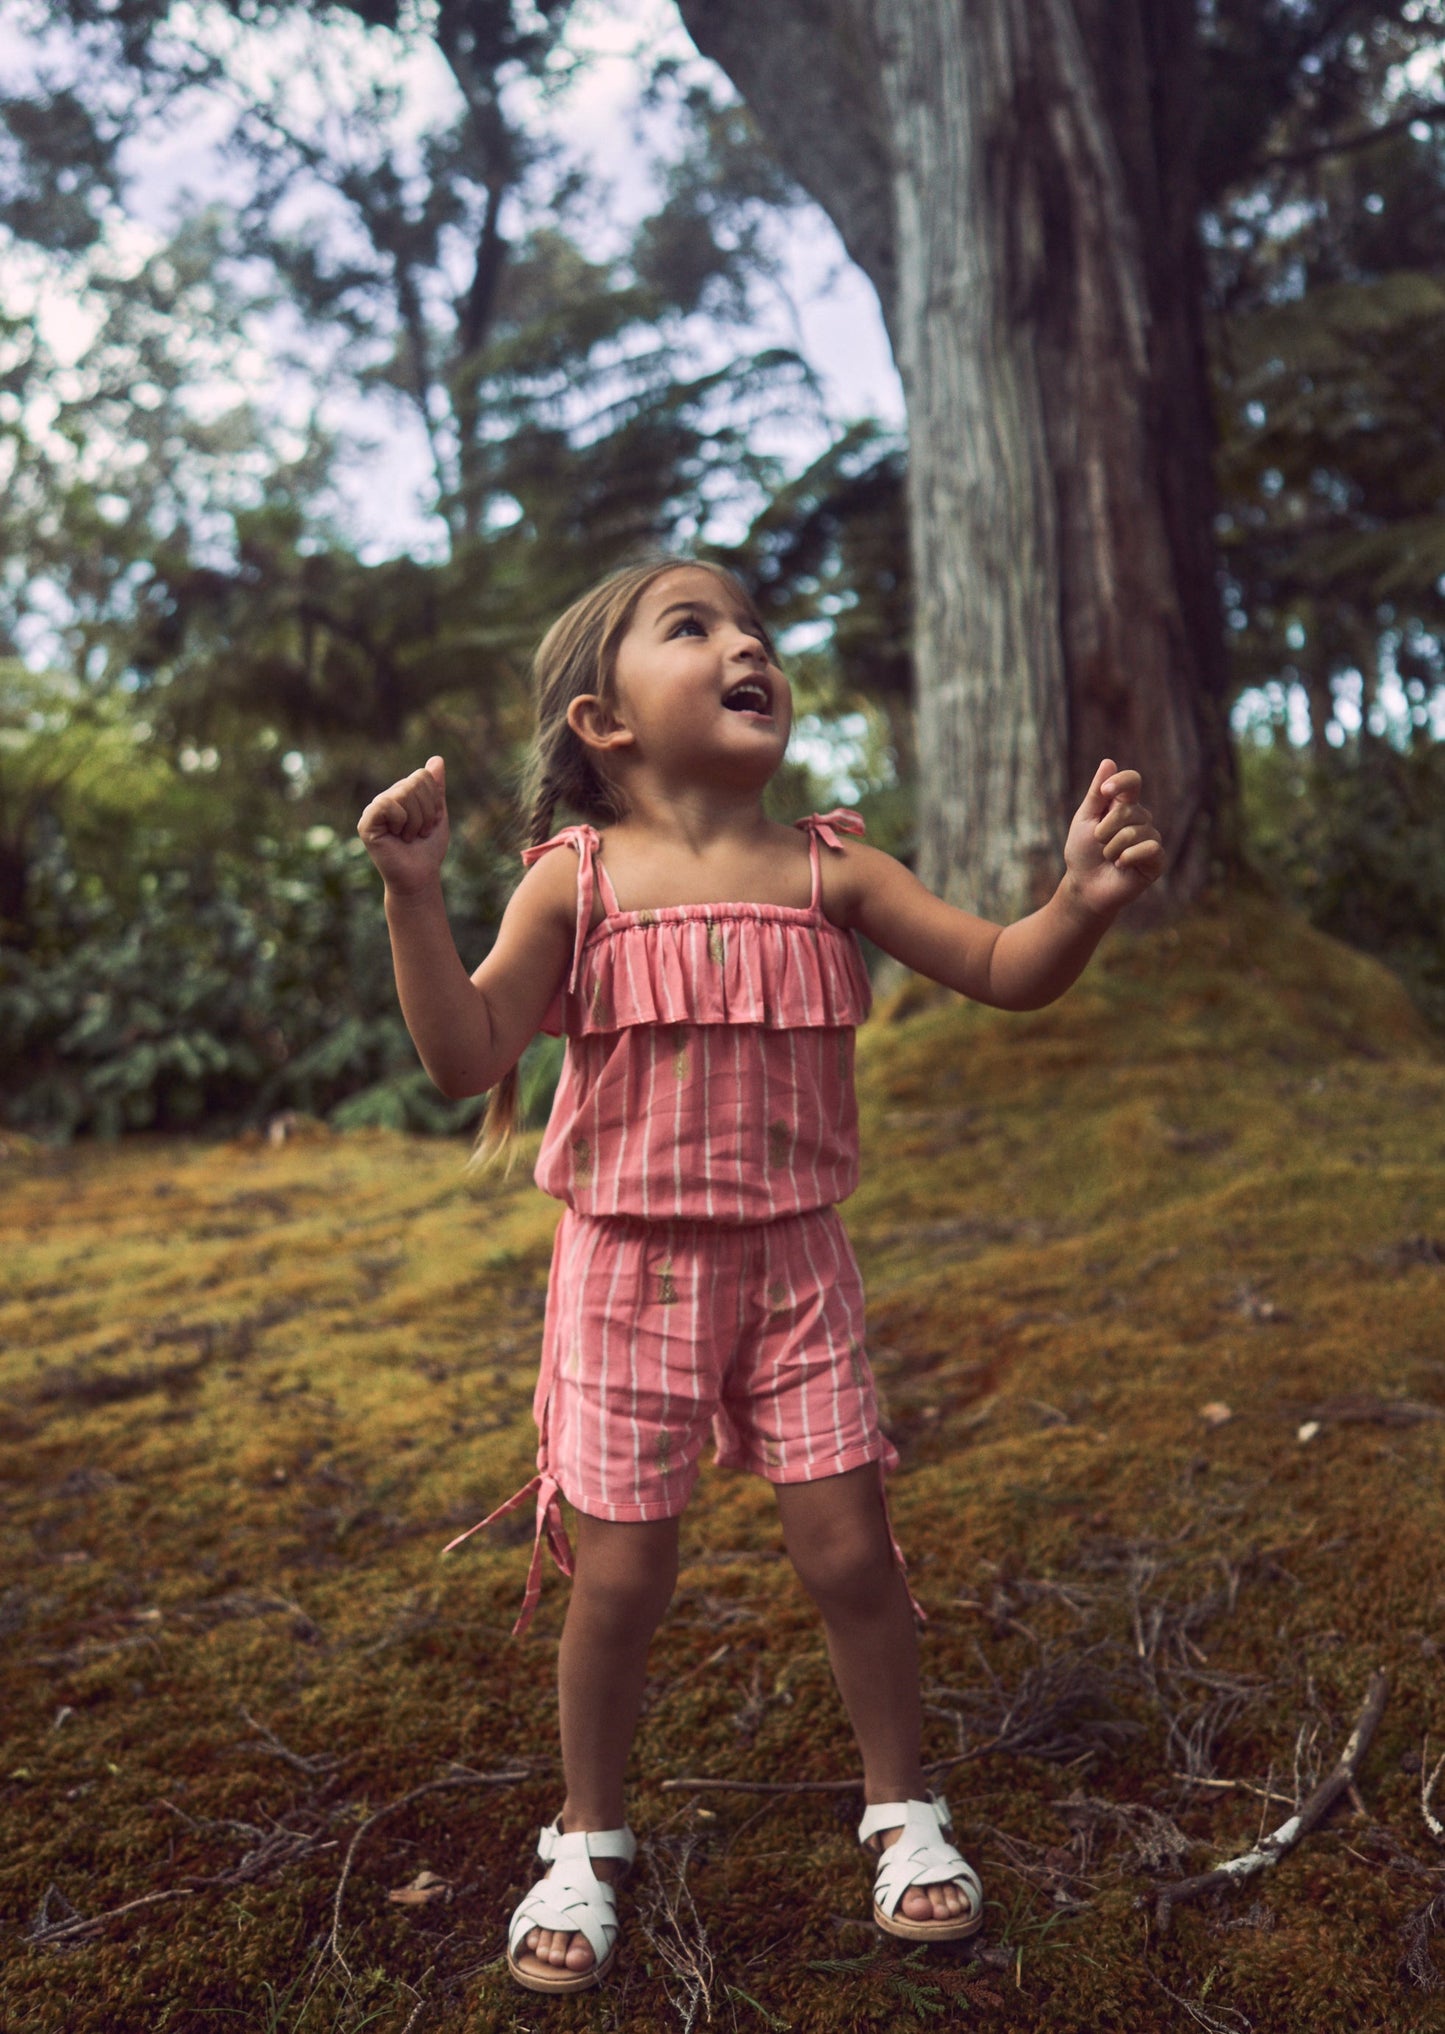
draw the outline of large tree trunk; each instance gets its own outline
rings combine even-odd
[[[1000,920],[1042,901],[1058,877],[1065,824],[1101,757],[1139,767],[1172,860],[1168,882],[1149,895],[1152,913],[1197,893],[1209,873],[1229,788],[1223,646],[1212,542],[1211,438],[1194,174],[1197,66],[1192,0],[791,0],[678,0],[693,40],[729,73],[787,168],[826,209],[878,290],[908,402],[920,787],[920,875],[943,895]]]

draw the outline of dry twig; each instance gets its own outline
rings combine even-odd
[[[353,1976],[340,1948],[339,1933],[343,1899],[357,1849],[365,1836],[382,1820],[426,1795],[446,1789],[511,1784],[531,1777],[529,1768],[504,1773],[482,1774],[468,1772],[455,1773],[432,1780],[385,1804],[362,1821],[353,1834],[344,1858],[333,1901],[332,1922],[324,1952],[349,1977]]]
[[[1422,1816],[1430,1833],[1438,1842],[1445,1843],[1445,1825],[1433,1811],[1433,1798],[1436,1786],[1445,1768],[1445,1752],[1427,1776],[1428,1736],[1422,1744],[1421,1765],[1421,1784],[1420,1803]]]
[[[143,1895],[90,1918],[82,1915],[60,1896],[64,1911],[58,1921],[48,1919],[56,1889],[49,1888],[27,1938],[37,1946],[51,1947],[66,1942],[72,1943],[92,1937],[115,1919],[144,1908],[196,1896],[206,1891],[243,1886],[268,1872],[335,1846],[335,1840],[278,1825],[233,1867],[216,1874]]]
[[[1298,1811],[1267,1836],[1261,1838],[1251,1850],[1204,1874],[1167,1885],[1159,1889],[1156,1918],[1160,1934],[1167,1932],[1173,1907],[1214,1891],[1235,1885],[1274,1864],[1315,1828],[1355,1779],[1356,1772],[1376,1729],[1388,1695],[1388,1676],[1381,1668],[1372,1676],[1361,1712],[1332,1773],[1317,1786]]]

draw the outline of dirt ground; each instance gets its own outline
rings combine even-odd
[[[1254,898],[1144,940],[1114,933],[1082,983],[1046,1012],[1006,1016],[905,989],[859,1035],[866,1182],[845,1213],[869,1286],[870,1354],[900,1465],[889,1500],[919,1600],[929,1759],[988,1894],[986,1930],[970,1945],[915,1951],[872,1930],[854,1748],[812,1609],[786,1560],[767,1484],[706,1461],[683,1527],[678,1595],[655,1640],[628,1801],[641,1844],[610,1982],[556,2003],[517,1990],[501,1962],[508,1914],[534,1877],[537,1827],[561,1805],[554,1671],[567,1587],[549,1563],[532,1631],[511,1639],[528,1557],[530,1505],[441,1560],[440,1547],[532,1475],[531,1399],[555,1207],[528,1180],[464,1180],[462,1143],[299,1125],[291,1137],[39,1148],[0,1132],[0,1656],[4,2026],[16,2034],[352,2030],[892,2030],[953,2021],[984,2031],[1445,2029],[1445,1801],[1421,1796],[1445,1742],[1445,1057],[1390,976]],[[1389,1694],[1353,1780],[1314,1829],[1248,1881],[1174,1905],[1160,1889],[1250,1851],[1334,1770],[1380,1668]]]

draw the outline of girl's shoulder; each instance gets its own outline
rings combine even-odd
[[[893,856],[865,842],[863,817],[851,809],[842,808],[823,814],[811,814],[795,823],[799,828],[816,837],[819,844],[819,869],[822,907],[830,921],[844,930],[854,930],[861,906],[881,877],[900,866]]]

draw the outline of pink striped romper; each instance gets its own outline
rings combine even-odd
[[[517,1635],[526,1630],[540,1593],[544,1535],[563,1574],[574,1572],[558,1495],[583,1513],[615,1521],[670,1518],[685,1509],[709,1427],[718,1465],[751,1469],[777,1484],[816,1480],[877,1460],[886,1519],[886,1478],[900,1458],[881,1428],[866,1354],[860,1272],[835,1206],[859,1181],[853,1030],[870,1008],[869,983],[857,941],[822,912],[820,842],[841,853],[838,832],[862,833],[858,814],[842,809],[797,822],[810,836],[811,898],[806,908],[747,902],[620,910],[592,826],[571,826],[522,856],[527,864],[564,842],[580,856],[574,964],[542,1027],[568,1039],[563,1069],[534,1174],[538,1186],[566,1203],[554,1246],[534,1415],[539,1433],[536,1476],[445,1551],[537,1492],[536,1534]],[[604,912],[593,927],[594,883]],[[894,1558],[907,1571],[889,1523]]]

